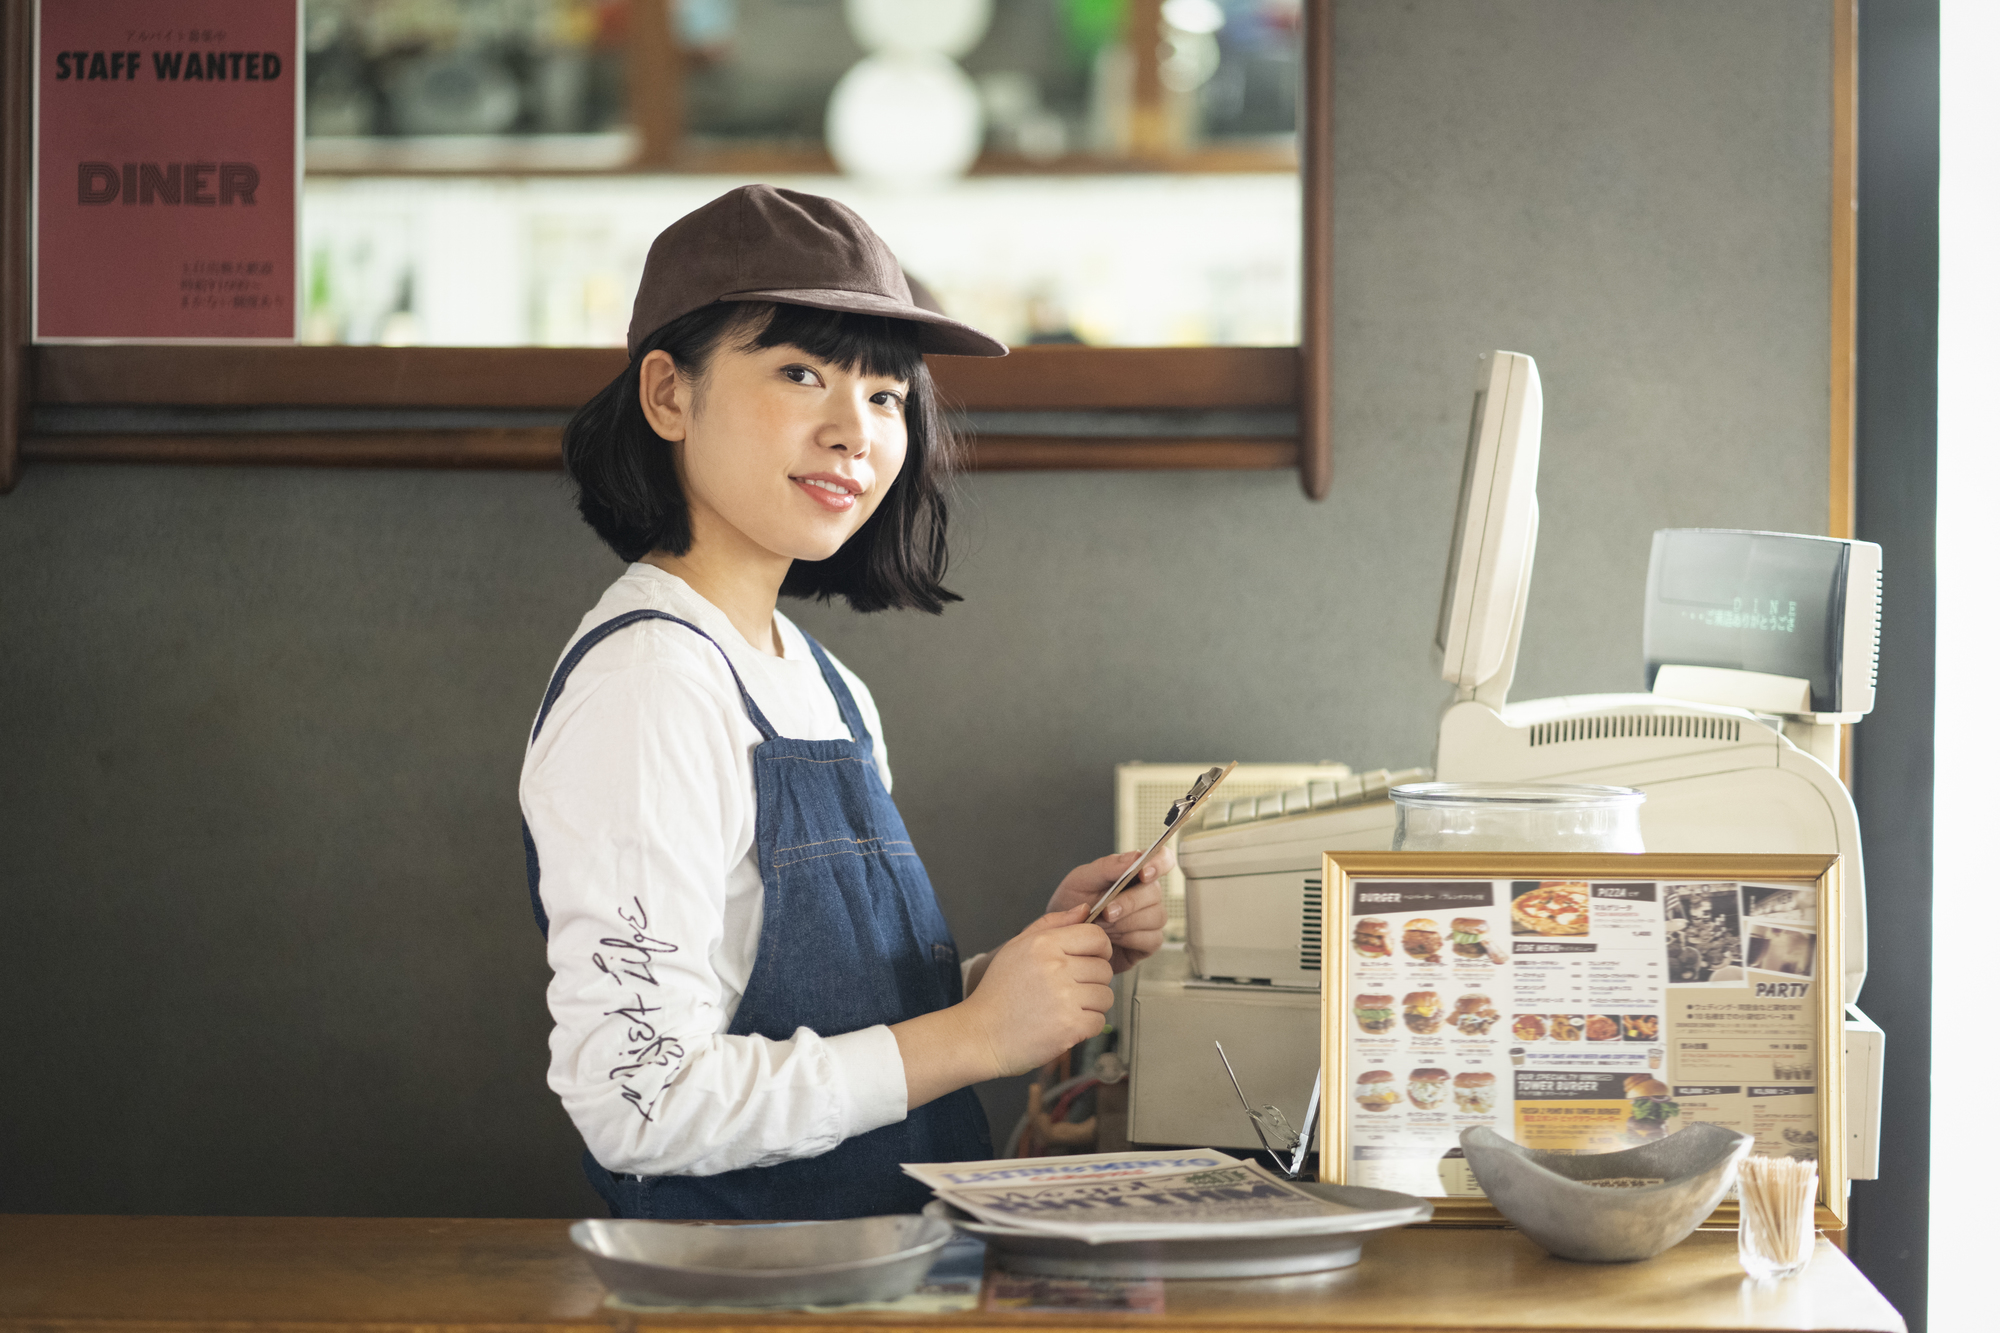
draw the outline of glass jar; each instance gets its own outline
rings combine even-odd
[[[1396,786],[1389,792],[1398,809],[1393,849],[1403,851],[1643,853],[1644,849],[1638,814],[1646,795],[1639,789],[1592,785],[1511,783],[1425,783]]]

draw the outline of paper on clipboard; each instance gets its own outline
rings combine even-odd
[[[1236,767],[1236,761],[1225,765],[1211,768],[1201,775],[1185,795],[1170,808],[1164,831],[1097,900],[1086,917],[1085,922],[1095,922],[1111,900],[1133,883],[1146,864],[1164,844],[1178,833]]]

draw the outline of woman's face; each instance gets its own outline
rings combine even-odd
[[[745,351],[726,346],[716,351],[697,390],[670,372],[672,361],[664,352],[649,353],[666,365],[643,367],[648,416],[663,436],[679,441],[677,452],[698,545],[743,540],[787,560],[819,561],[831,556],[868,520],[899,473],[907,454],[906,381],[844,369],[790,346]]]

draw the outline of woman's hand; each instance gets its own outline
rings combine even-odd
[[[891,1026],[903,1058],[909,1106],[913,1108],[962,1086],[1033,1070],[1098,1032],[1113,1001],[1110,940],[1096,924],[1084,924],[1085,906],[1044,916],[992,954],[973,994],[960,1004]]]
[[[1144,867],[1139,878],[1113,899],[1096,923],[1104,928],[1113,946],[1111,957],[1113,972],[1123,972],[1155,953],[1162,946],[1167,918],[1162,896],[1161,878],[1176,865],[1172,849],[1163,847]],[[1135,851],[1108,855],[1074,869],[1065,877],[1049,901],[1047,912],[1058,913],[1080,906],[1086,909],[1141,855]]]

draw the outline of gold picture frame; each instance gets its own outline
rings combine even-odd
[[[1835,1231],[1846,1226],[1847,1176],[1844,1104],[1841,867],[1838,855],[1599,854],[1374,852],[1329,852],[1324,855],[1321,957],[1325,960],[1321,1023],[1324,1089],[1320,1104],[1321,1180],[1332,1183],[1384,1184],[1398,1172],[1428,1175],[1440,1188],[1426,1191],[1436,1209],[1431,1225],[1501,1225],[1506,1219],[1478,1193],[1445,1193],[1445,1170],[1457,1171],[1456,1150],[1428,1156],[1441,1141],[1455,1140],[1459,1120],[1491,1124],[1519,1140],[1524,1134],[1545,1136],[1544,1146],[1564,1141],[1563,1135],[1590,1134],[1584,1143],[1603,1143],[1611,1117],[1624,1116],[1622,1133],[1628,1137],[1641,1132],[1632,1101],[1622,1110],[1610,1109],[1604,1100],[1578,1100],[1571,1109],[1554,1102],[1517,1100],[1514,1090],[1529,1079],[1569,1079],[1543,1087],[1579,1087],[1596,1078],[1599,1093],[1549,1093],[1561,1097],[1597,1098],[1627,1065],[1641,1081],[1654,1073],[1669,1084],[1667,1115],[1680,1115],[1686,1091],[1711,1096],[1709,1114],[1690,1114],[1687,1119],[1750,1119],[1742,1128],[1759,1134],[1760,1148],[1806,1142],[1805,1133],[1815,1134],[1820,1173],[1816,1223]],[[1529,1052],[1544,1040],[1540,1035],[1517,1040],[1521,1032],[1535,1033],[1535,1023],[1517,1027],[1520,1019],[1540,1020],[1544,1034],[1552,1034],[1559,1019],[1564,1031],[1578,1032],[1570,1014],[1519,1013],[1550,985],[1569,986],[1562,994],[1574,995],[1580,978],[1592,995],[1611,994],[1624,986],[1635,998],[1607,1001],[1658,1011],[1651,1014],[1588,1014],[1587,1019],[1615,1019],[1620,1025],[1618,1042],[1647,1042],[1644,1052],[1607,1044],[1593,1056],[1581,1034],[1563,1039],[1575,1047],[1555,1045]],[[1439,1123],[1415,1124],[1417,1094],[1412,1089],[1408,1114],[1360,1103],[1356,1081],[1362,1073],[1381,1068],[1387,1076],[1370,1085],[1395,1102],[1393,1066],[1421,1060],[1443,1067],[1418,1069]],[[1506,1080],[1504,1100],[1482,1101],[1476,1090],[1458,1106],[1484,1109],[1445,1111],[1437,1079],[1456,1063],[1465,1065],[1468,1079],[1492,1073]],[[1441,931],[1434,920],[1410,913],[1446,913],[1458,901],[1469,911],[1479,910],[1478,889],[1482,882],[1491,889],[1482,918],[1460,918],[1490,927],[1497,913],[1505,942],[1482,940],[1485,930]],[[1381,1026],[1395,1021],[1393,1001],[1386,1017],[1382,1002],[1407,984],[1426,980],[1440,987],[1458,985],[1460,1001],[1486,1001],[1483,1007],[1444,1018],[1441,991],[1426,988],[1405,993],[1399,1032]],[[1504,978],[1510,997],[1519,972],[1516,950],[1525,945],[1535,964],[1533,988],[1520,992],[1528,997],[1500,1012],[1479,988],[1501,991],[1501,970],[1513,956],[1516,968]],[[1357,1136],[1388,1144],[1399,1137],[1425,1146],[1378,1148],[1383,1157],[1366,1171],[1356,1171]],[[1810,1092],[1814,1099],[1809,1132],[1786,1123],[1798,1117],[1784,1098]],[[1584,887],[1580,909],[1551,919],[1538,918],[1537,911],[1564,903],[1561,893]],[[1770,1075],[1763,1087],[1747,1076],[1730,1086],[1717,1070],[1746,1070],[1768,1062]],[[1608,958],[1582,950],[1597,946],[1557,941],[1584,939],[1601,928],[1593,923],[1592,904],[1596,904]],[[1704,1225],[1734,1227],[1737,1205],[1729,1200]],[[1409,924],[1431,920],[1430,926],[1390,941],[1399,912]],[[1719,1004],[1743,1031],[1721,1035],[1722,1017],[1706,1013]],[[1713,941],[1726,940],[1733,929],[1738,948],[1734,960]],[[1708,1085],[1677,1076],[1691,1069],[1709,1073]],[[1384,923],[1357,940],[1356,921]],[[1658,922],[1658,958],[1650,958],[1652,922]],[[1362,894],[1387,907],[1357,911]],[[1385,1116],[1356,1131],[1357,1119],[1371,1113]],[[1462,1016],[1466,1032],[1478,1032],[1476,1040],[1456,1036]],[[1699,925],[1706,955],[1690,941]],[[1557,961],[1572,950],[1578,960],[1574,968]],[[1811,1050],[1795,1050],[1809,1029]],[[1651,1038],[1643,1035],[1647,1016],[1654,1019]],[[1560,1074],[1553,1065],[1575,1066],[1578,1072]],[[1733,919],[1729,917],[1728,893],[1736,893]],[[1812,904],[1802,907],[1802,891],[1811,892]],[[1454,1035],[1439,1035],[1440,1025],[1452,1026]],[[1760,1042],[1771,1050],[1767,1057],[1754,1049]],[[1384,994],[1366,994],[1362,988],[1370,984]],[[1628,1078],[1618,1095],[1626,1096],[1632,1085]],[[1420,1165],[1405,1167],[1393,1163],[1413,1159]],[[1623,885],[1630,891],[1596,894]],[[1751,965],[1758,960],[1772,960],[1769,968]],[[1654,894],[1648,899],[1640,886],[1651,886]],[[1490,1030],[1505,1023],[1497,1040]],[[1405,1077],[1406,1091],[1418,1080]],[[1810,932],[1800,918],[1810,915]],[[1474,1190],[1466,1171],[1461,1179]],[[1684,1008],[1702,1002],[1701,1011]],[[1496,1107],[1508,1108],[1504,1120]],[[1755,899],[1744,891],[1762,891]]]

